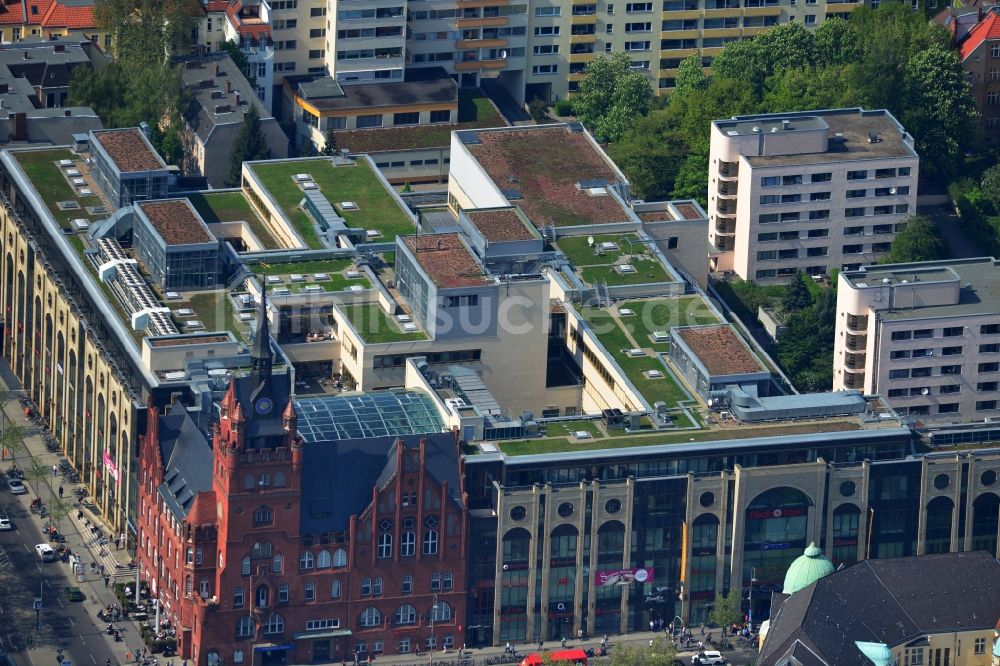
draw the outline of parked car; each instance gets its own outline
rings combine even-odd
[[[0,511],[0,531],[8,531],[13,529],[13,526],[7,514]]]
[[[38,544],[34,547],[36,552],[42,561],[47,562],[54,561],[56,558],[56,551],[47,543],[45,544]]]
[[[725,665],[728,661],[717,651],[702,651],[692,657],[692,664],[695,666],[702,666],[709,665],[713,666],[718,665]]]
[[[65,590],[67,599],[72,602],[80,602],[85,600],[85,597],[82,591],[77,587],[66,587]]]
[[[8,487],[11,493],[15,495],[19,495],[26,494],[27,490],[23,483],[20,479],[14,478],[10,478],[7,482]]]

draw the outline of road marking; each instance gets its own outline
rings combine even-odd
[[[71,617],[67,617],[68,620],[71,625],[75,627],[75,624],[72,618]]]
[[[61,599],[57,597],[57,601],[61,608],[65,608],[65,606]]]
[[[27,544],[22,543],[22,544],[27,552],[30,554],[32,551],[31,552],[31,548],[28,547]]]
[[[82,644],[86,645],[86,642],[82,634],[80,634],[80,639]]]
[[[94,664],[97,664],[97,662],[93,655],[94,654],[91,654],[89,655],[91,659]]]

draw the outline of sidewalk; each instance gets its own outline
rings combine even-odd
[[[92,533],[77,516],[73,492],[80,484],[65,483],[61,475],[49,475],[36,489],[33,482],[26,480],[26,484],[32,492],[30,496],[40,497],[47,506],[53,497],[57,497],[60,484],[64,489],[64,499],[75,505],[70,515],[60,521],[60,531],[66,538],[65,545],[81,557],[85,571],[84,582],[79,583],[67,564],[58,563],[70,584],[81,588],[87,598],[86,607],[98,628],[102,625],[96,618],[96,612],[109,604],[119,603],[111,586],[106,587],[99,570],[100,564],[104,564],[106,573],[112,576],[112,586],[116,575],[134,578],[135,572],[126,568],[120,568],[115,556],[115,546],[110,543],[104,547],[105,553],[101,555],[101,547]],[[0,410],[7,423],[23,427],[26,433],[24,438],[25,450],[16,452],[15,461],[8,459],[2,462],[5,471],[14,461],[22,470],[38,464],[58,469],[60,454],[47,451],[40,427],[28,421],[16,396],[5,401],[0,399]],[[118,643],[102,633],[101,638],[120,663],[126,663],[126,653],[132,653],[143,645],[135,622],[118,623],[123,630],[123,641]],[[56,662],[57,648],[41,642],[24,654],[32,664],[48,666]],[[4,389],[8,389],[9,370],[4,366],[0,379]],[[91,574],[90,561],[98,565],[97,573]],[[97,522],[107,535],[112,533],[108,526]],[[40,524],[45,522],[32,513],[31,518]],[[117,551],[123,558],[127,563],[127,551]],[[90,515],[92,525],[94,516]]]

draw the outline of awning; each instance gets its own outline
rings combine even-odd
[[[585,652],[581,649],[571,649],[548,653],[549,662],[581,662],[585,664],[588,658]],[[524,658],[519,666],[540,666],[543,662],[543,657],[536,653],[531,653]]]
[[[294,643],[281,644],[265,643],[263,644],[258,644],[254,645],[254,652],[260,653],[280,651],[290,650],[294,649]]]
[[[302,632],[293,634],[293,640],[304,640],[324,638],[332,638],[352,635],[352,630],[345,628],[340,628],[323,631],[311,632]]]

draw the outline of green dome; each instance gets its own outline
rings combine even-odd
[[[792,594],[808,586],[822,578],[834,572],[835,568],[831,561],[824,557],[821,550],[812,541],[802,555],[792,562],[785,576],[783,594]]]

